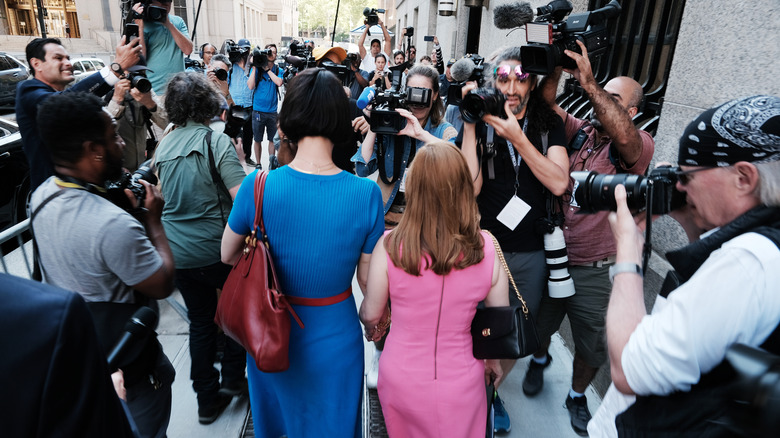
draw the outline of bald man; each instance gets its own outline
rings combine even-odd
[[[550,298],[547,293],[542,299],[537,321],[540,338],[543,346],[532,358],[523,383],[523,392],[530,397],[537,394],[543,389],[543,372],[552,359],[548,351],[550,338],[558,329],[565,315],[569,317],[575,347],[572,386],[565,402],[570,414],[572,429],[581,436],[587,436],[587,424],[591,417],[584,392],[607,357],[604,332],[606,311],[611,289],[608,271],[610,266],[615,263],[616,246],[607,219],[607,212],[583,215],[576,214],[579,210],[573,195],[575,189],[571,180],[567,192],[563,197],[564,219],[563,231],[568,253],[570,274],[574,284],[574,294],[565,298]],[[578,119],[567,113],[554,102],[562,70],[559,66],[554,73],[543,80],[541,87],[545,99],[563,120],[569,149],[570,171],[590,170],[603,174],[628,173],[642,175],[647,169],[654,153],[654,141],[650,134],[635,127],[632,121],[643,98],[643,89],[634,79],[627,77],[612,78],[602,89],[594,78],[586,48],[579,42],[582,54],[566,50],[566,54],[576,62],[577,68],[567,71],[577,79],[591,102],[593,110],[589,120]]]

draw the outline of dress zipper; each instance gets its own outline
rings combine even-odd
[[[434,358],[434,380],[437,380],[437,360],[438,338],[439,328],[440,324],[440,320],[443,302],[444,282],[444,277],[442,277],[442,284],[440,296],[439,310],[438,311],[437,322],[435,335]]]

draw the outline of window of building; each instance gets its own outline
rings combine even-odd
[[[273,22],[277,21],[277,15],[275,14],[268,14],[268,21],[273,21]]]

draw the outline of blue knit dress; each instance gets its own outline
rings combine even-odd
[[[272,255],[283,292],[287,295],[310,298],[322,298],[336,295],[349,288],[361,253],[371,253],[384,228],[381,194],[376,183],[344,172],[334,175],[305,174],[285,166],[269,173],[266,183],[263,205],[264,219]],[[330,306],[316,307],[296,305],[295,310],[306,326],[302,330],[293,320],[290,338],[290,369],[280,373],[265,373],[257,369],[251,356],[247,360],[250,400],[256,436],[274,438],[286,435],[291,438],[312,437],[358,437],[361,433],[360,407],[364,358],[362,335],[354,297]],[[252,172],[243,182],[237,195],[228,223],[232,231],[243,236],[250,232],[255,213],[254,181],[257,172]]]

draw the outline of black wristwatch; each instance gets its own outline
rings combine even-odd
[[[113,63],[111,63],[110,67],[113,72],[120,76],[124,73],[124,71],[119,63],[115,62]]]

